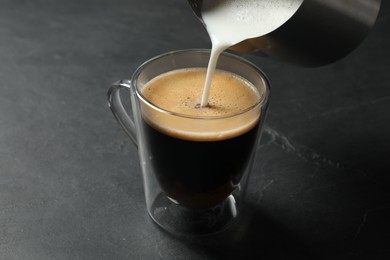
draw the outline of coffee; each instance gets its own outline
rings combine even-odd
[[[206,208],[214,206],[228,197],[238,185],[249,161],[256,142],[257,131],[260,119],[260,104],[264,94],[259,92],[253,85],[246,80],[230,72],[216,71],[213,78],[208,106],[200,107],[199,105],[206,75],[206,69],[183,69],[163,74],[149,81],[142,89],[142,98],[147,100],[151,104],[142,106],[142,129],[145,134],[146,150],[155,175],[163,191],[174,201],[185,207],[192,208]],[[162,110],[170,111],[170,113],[163,112]]]

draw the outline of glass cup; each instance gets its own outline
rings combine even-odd
[[[142,171],[147,210],[152,219],[162,228],[172,234],[182,236],[195,236],[206,235],[222,231],[238,220],[243,211],[245,195],[256,151],[267,109],[270,85],[266,75],[252,63],[240,57],[226,53],[221,54],[217,65],[217,69],[233,73],[250,82],[261,94],[260,100],[239,113],[225,116],[190,116],[167,111],[155,105],[146,99],[142,93],[142,89],[150,80],[164,73],[179,69],[190,68],[207,68],[210,55],[210,50],[181,50],[160,55],[145,62],[134,73],[131,80],[121,80],[113,84],[108,91],[108,103],[116,119],[130,138],[138,148],[140,163]],[[254,118],[256,122],[251,130],[239,134],[235,137],[220,141],[206,140],[184,140],[168,134],[153,126],[155,119],[160,124],[174,120],[180,125],[180,131],[194,131],[202,132],[229,131]],[[131,107],[129,113],[124,109],[121,99],[121,90],[129,90]]]

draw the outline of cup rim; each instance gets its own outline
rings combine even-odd
[[[267,104],[268,102],[270,90],[270,82],[267,76],[260,68],[250,61],[239,56],[225,51],[220,54],[222,56],[226,56],[235,59],[248,65],[258,73],[262,78],[264,82],[265,90],[264,94],[259,100],[259,101],[245,109],[233,114],[222,115],[214,116],[197,116],[174,112],[160,107],[154,104],[147,99],[141,92],[137,87],[137,79],[140,74],[145,67],[149,64],[164,57],[178,54],[187,53],[205,53],[210,54],[212,50],[208,49],[184,49],[180,50],[176,50],[163,53],[152,58],[144,62],[137,68],[132,77],[131,83],[134,88],[136,94],[141,101],[153,109],[168,115],[191,119],[212,120],[219,119],[223,119],[235,117],[246,113],[254,109],[259,106],[261,107]]]

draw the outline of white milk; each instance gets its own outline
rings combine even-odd
[[[201,107],[208,105],[208,100],[212,77],[214,72],[219,55],[225,50],[234,45],[242,41],[250,38],[259,37],[267,34],[283,25],[298,9],[304,0],[203,0],[201,14],[207,30],[211,39],[212,45],[211,55],[208,67],[205,85],[201,101]]]

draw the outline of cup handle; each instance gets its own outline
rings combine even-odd
[[[112,112],[114,116],[125,132],[130,138],[134,144],[138,147],[136,135],[136,130],[133,118],[127,113],[122,104],[120,95],[120,91],[124,89],[131,91],[131,80],[121,80],[112,84],[107,93],[108,97],[108,105]]]

